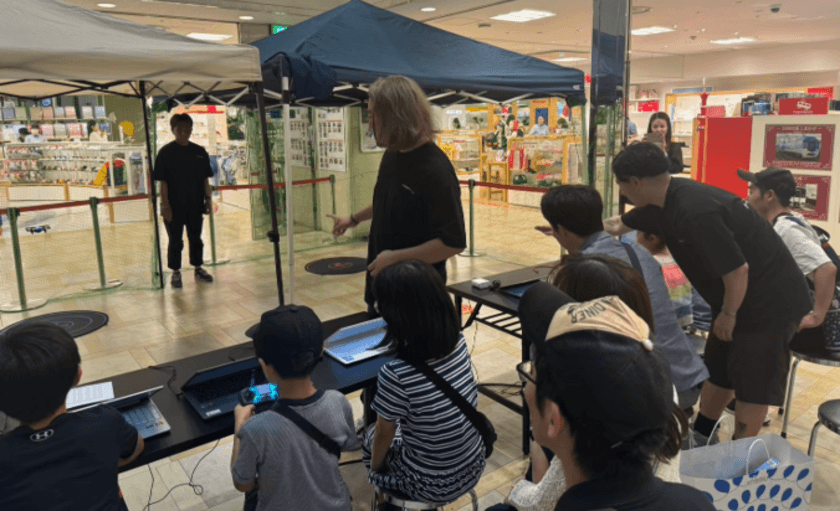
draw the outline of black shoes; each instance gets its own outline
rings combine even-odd
[[[195,269],[195,276],[196,280],[207,283],[211,283],[215,280],[213,278],[207,271],[200,267]]]
[[[183,284],[182,283],[182,277],[180,272],[176,273],[173,273],[173,274],[171,278],[171,284],[173,288],[178,288],[178,289],[182,288]]]

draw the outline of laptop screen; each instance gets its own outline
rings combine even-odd
[[[248,371],[260,367],[256,357],[240,360],[201,370],[196,372],[182,387],[185,388],[194,386],[211,381],[220,379],[233,374]]]

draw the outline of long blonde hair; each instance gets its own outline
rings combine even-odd
[[[369,90],[370,107],[382,140],[377,141],[389,150],[403,151],[412,149],[423,142],[432,140],[433,134],[430,104],[419,85],[413,80],[404,76],[391,76],[377,79]]]

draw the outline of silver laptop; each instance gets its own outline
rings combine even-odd
[[[160,435],[170,431],[171,427],[150,397],[162,389],[162,385],[143,391],[73,410],[70,413],[82,411],[102,404],[106,404],[116,409],[121,413],[128,423],[135,427],[142,437],[146,439]]]
[[[327,354],[345,366],[369,359],[390,351],[390,346],[381,346],[386,334],[386,324],[383,319],[379,318],[342,328],[325,340],[324,347]]]

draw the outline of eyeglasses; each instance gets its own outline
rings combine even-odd
[[[531,377],[532,365],[531,361],[525,361],[517,364],[516,369],[520,379],[524,386],[529,382],[535,385],[538,383]]]

